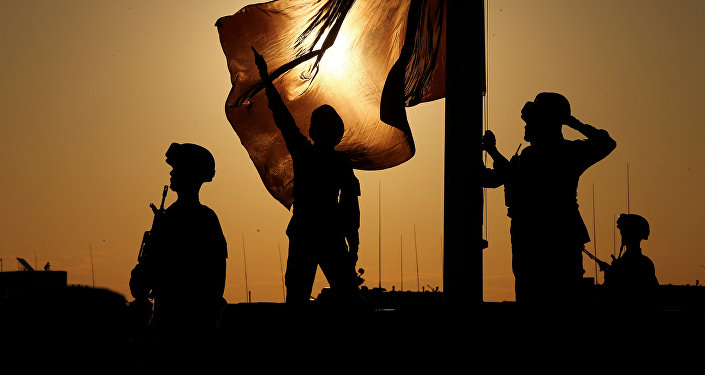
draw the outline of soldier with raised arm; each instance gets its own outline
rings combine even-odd
[[[562,94],[544,92],[537,95],[534,101],[527,102],[520,113],[526,125],[524,139],[531,144],[508,160],[498,152],[494,144],[494,136],[489,132],[485,137],[485,147],[494,161],[494,168],[505,184],[505,201],[511,221],[512,266],[515,277],[516,301],[527,303],[574,303],[579,297],[583,273],[582,252],[585,244],[591,240],[578,208],[577,191],[580,176],[587,169],[610,154],[616,147],[616,143],[606,131],[583,123],[571,115],[570,104]],[[581,133],[586,139],[566,140],[563,136],[561,128],[565,125]]]
[[[320,266],[331,287],[333,294],[339,301],[350,302],[359,299],[355,269],[359,244],[358,232],[360,216],[358,199],[360,187],[348,156],[334,149],[341,140],[344,132],[343,120],[329,104],[321,106],[312,111],[309,133],[312,142],[302,133],[272,82],[264,58],[253,49],[256,64],[265,87],[269,105],[276,124],[283,136],[293,161],[294,180],[293,195],[293,213],[286,232],[289,238],[289,251],[285,279],[287,291],[286,301],[290,304],[301,304],[310,300],[316,269]]]

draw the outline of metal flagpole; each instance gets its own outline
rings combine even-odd
[[[481,303],[483,299],[482,242],[483,212],[483,198],[482,185],[479,179],[482,164],[483,94],[485,90],[485,13],[484,0],[468,1],[447,1],[446,46],[446,68],[444,194],[444,299],[448,304],[460,307]]]

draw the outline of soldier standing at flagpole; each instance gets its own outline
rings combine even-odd
[[[488,131],[484,138],[485,148],[494,161],[494,167],[503,178],[505,189],[505,201],[511,221],[512,267],[515,277],[515,290],[517,302],[530,305],[564,303],[571,304],[579,300],[581,283],[584,272],[582,264],[582,250],[590,238],[578,208],[577,193],[579,179],[584,171],[611,153],[616,147],[616,143],[606,131],[584,124],[572,116],[568,100],[561,94],[544,92],[537,95],[534,101],[527,102],[521,112],[521,118],[526,122],[524,139],[531,144],[508,161],[496,149],[493,135]],[[562,133],[563,124],[587,137],[581,140],[565,140]]]

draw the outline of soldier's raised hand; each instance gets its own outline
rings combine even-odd
[[[492,131],[488,130],[487,130],[482,138],[483,149],[487,151],[496,148],[496,140],[495,136]]]
[[[257,52],[255,48],[251,46],[254,55],[255,63],[258,69],[260,77],[263,79],[268,79],[269,77],[267,64],[263,56]]]
[[[577,119],[577,118],[573,116],[569,116],[564,122],[564,124],[572,128],[575,128],[580,126],[581,124],[582,126],[582,122]]]

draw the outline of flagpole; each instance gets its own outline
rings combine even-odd
[[[485,17],[484,0],[468,1],[446,1],[446,21],[446,69],[444,193],[444,299],[450,305],[460,308],[480,304],[483,300],[482,239],[483,213],[482,183],[479,179],[482,164],[483,94],[485,90]]]

